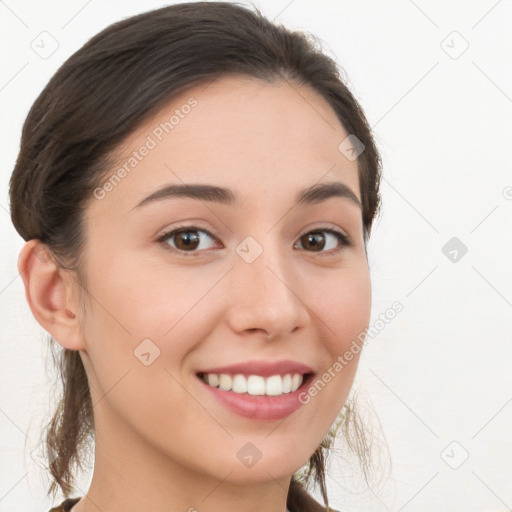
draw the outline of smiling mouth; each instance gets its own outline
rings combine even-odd
[[[280,375],[278,374],[267,377],[251,374],[222,374],[199,372],[197,375],[204,383],[213,388],[217,388],[224,391],[230,391],[235,393],[256,396],[279,396],[295,392],[300,388],[308,385],[313,376],[312,372],[303,374],[292,372]]]

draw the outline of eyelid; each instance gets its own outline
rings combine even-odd
[[[182,224],[169,229],[162,234],[157,237],[155,241],[159,243],[165,244],[167,250],[179,254],[187,256],[196,256],[200,254],[205,251],[209,251],[209,249],[204,249],[200,251],[184,251],[173,247],[164,242],[169,239],[176,235],[180,231],[198,231],[208,234],[211,238],[217,242],[219,242],[218,237],[208,229],[200,227],[196,225],[192,224]]]
[[[304,235],[311,233],[315,233],[319,232],[328,233],[333,235],[337,237],[341,244],[340,248],[333,251],[304,251],[307,253],[311,253],[317,256],[323,257],[324,256],[330,256],[341,253],[345,249],[353,246],[352,238],[338,227],[330,227],[329,223],[325,224],[326,223],[315,226],[310,226],[306,228],[301,233],[298,237],[298,243]]]
[[[337,234],[341,235],[348,241],[352,242],[351,237],[343,230],[334,224],[328,223],[318,223],[320,224],[315,224],[311,226],[311,225],[305,228],[301,232],[298,236],[300,238],[306,234],[312,232],[328,232]]]
[[[316,255],[323,256],[327,256],[340,253],[344,249],[353,245],[351,237],[333,224],[326,223],[315,226],[308,226],[298,235],[297,244],[303,236],[309,233],[322,232],[329,233],[337,237],[341,244],[341,248],[331,251],[307,251],[303,249],[306,252],[310,252]],[[210,249],[205,249],[198,251],[184,251],[173,247],[164,242],[181,231],[200,231],[206,233],[213,239],[219,242],[217,235],[213,233],[208,229],[203,228],[193,224],[182,224],[167,230],[156,238],[156,242],[164,244],[166,249],[174,253],[186,256],[199,256],[201,253],[210,251]]]

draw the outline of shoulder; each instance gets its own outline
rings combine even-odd
[[[76,497],[78,498],[69,498],[65,500],[59,505],[57,507],[51,508],[49,512],[69,512],[74,505],[82,498],[80,497]]]

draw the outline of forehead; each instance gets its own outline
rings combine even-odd
[[[323,180],[338,180],[349,186],[360,200],[357,161],[348,160],[338,148],[348,135],[328,103],[317,93],[308,87],[283,80],[270,83],[244,77],[224,77],[213,82],[195,86],[176,96],[159,111],[131,134],[115,152],[116,161],[100,186],[110,180],[111,185],[103,203],[115,202],[117,208],[130,209],[149,193],[163,184],[180,183],[209,183],[238,190],[245,199],[263,194],[268,198],[276,198],[275,191],[295,197],[295,191]]]

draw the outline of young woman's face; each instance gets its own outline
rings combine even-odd
[[[184,92],[130,136],[119,153],[119,162],[96,191],[85,214],[86,226],[85,273],[88,281],[87,308],[83,323],[83,357],[93,397],[97,442],[118,459],[151,457],[203,474],[238,481],[261,481],[292,474],[304,464],[324,438],[346,400],[355,376],[359,353],[340,369],[339,360],[369,323],[371,291],[363,235],[357,163],[338,149],[348,135],[324,100],[306,87],[281,81],[271,84],[247,79],[225,78]],[[246,375],[233,379],[239,392],[248,381],[249,394],[211,387],[197,373],[220,374],[221,387],[229,387],[231,376]],[[295,386],[306,371],[305,382],[296,392],[290,392],[290,377],[265,379],[261,377],[290,374]],[[159,194],[151,200],[143,201],[165,187],[176,187],[173,195]],[[333,189],[315,194],[310,190],[333,183]],[[248,363],[251,367],[220,369]],[[198,184],[216,188],[197,190]],[[316,383],[316,391],[307,392]]]

